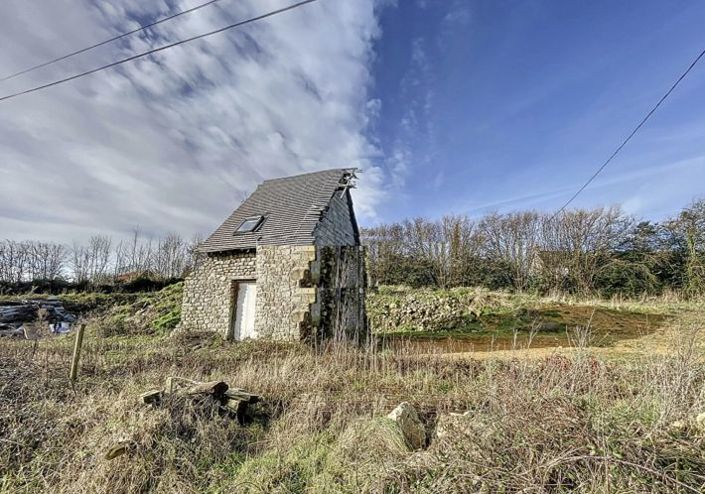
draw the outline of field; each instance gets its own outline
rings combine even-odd
[[[638,301],[599,301],[466,290],[451,294],[383,288],[370,303],[371,318],[384,323],[380,344],[363,349],[332,347],[317,353],[303,345],[265,342],[228,343],[211,334],[188,333],[168,334],[178,320],[179,285],[158,293],[110,298],[75,296],[74,302],[94,311],[87,329],[79,382],[73,388],[67,378],[73,342],[72,337],[0,342],[0,492],[120,493],[125,492],[278,492],[282,493],[375,492],[610,492],[704,492],[705,481],[705,374],[701,332],[705,303],[664,298]],[[223,380],[265,397],[244,426],[206,405],[171,398],[155,409],[138,401],[141,392],[160,387],[170,375],[201,381]],[[418,410],[426,430],[426,445],[414,451],[387,414],[403,400]],[[427,332],[415,322],[430,317],[422,302],[429,299],[445,315]],[[125,454],[109,460],[105,455],[117,444],[127,445]],[[451,298],[473,302],[455,306]]]

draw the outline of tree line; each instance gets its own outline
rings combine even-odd
[[[70,245],[52,242],[0,240],[0,283],[15,284],[34,281],[69,281],[76,284],[101,284],[110,283],[123,277],[146,277],[156,280],[164,280],[183,277],[193,264],[195,255],[195,249],[201,239],[195,238],[189,241],[178,234],[172,233],[156,239],[144,235],[136,228],[129,239],[116,242],[108,235],[94,235],[85,243],[74,243]]]
[[[492,289],[590,294],[602,296],[656,294],[672,289],[692,296],[705,293],[705,200],[698,200],[684,208],[676,215],[659,222],[639,220],[616,207],[563,211],[557,214],[528,211],[490,214],[476,220],[464,215],[448,215],[436,220],[418,218],[362,229],[363,242],[368,248],[368,267],[371,284],[399,284],[421,287],[485,286]]]
[[[564,211],[556,214],[527,211],[490,214],[476,220],[464,215],[448,215],[436,220],[417,218],[362,229],[362,239],[368,250],[368,273],[372,285],[390,284],[429,287],[483,286],[493,289],[591,294],[602,296],[656,294],[671,290],[690,295],[705,295],[705,203],[705,199],[694,202],[675,215],[660,222],[638,220],[616,207]],[[107,235],[95,235],[84,243],[65,244],[35,241],[0,241],[0,283],[15,284],[40,280],[61,280],[79,284],[107,284],[128,276],[145,276],[157,281],[183,277],[194,264],[200,238],[188,240],[174,233],[153,240],[135,229],[131,237],[117,242]]]

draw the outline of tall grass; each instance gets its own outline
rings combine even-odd
[[[301,345],[260,342],[229,344],[207,334],[183,333],[172,338],[156,336],[104,337],[93,331],[86,339],[81,379],[74,391],[67,381],[70,339],[42,340],[35,349],[30,342],[3,342],[0,349],[0,492],[116,493],[125,492],[569,492],[702,492],[705,487],[705,433],[695,418],[705,410],[705,371],[698,324],[682,324],[667,356],[639,358],[620,363],[599,359],[587,347],[568,355],[558,354],[539,360],[491,360],[451,359],[439,354],[419,354],[412,346],[377,352],[338,346],[317,353]],[[177,399],[168,400],[157,410],[138,404],[138,393],[161,386],[167,375],[201,380],[220,379],[265,396],[265,401],[245,428],[219,414],[211,407]],[[383,417],[401,401],[409,401],[419,410],[430,439],[423,451],[410,451],[395,425]],[[104,454],[117,443],[127,444],[127,454],[108,461]],[[437,438],[434,432],[439,424],[446,433]],[[467,412],[467,416],[449,416],[449,412]]]

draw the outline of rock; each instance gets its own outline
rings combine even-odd
[[[407,402],[403,402],[394,409],[387,417],[396,423],[399,427],[408,445],[414,450],[422,448],[425,445],[426,437],[424,425],[419,418],[415,408]]]

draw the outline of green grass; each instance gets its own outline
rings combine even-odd
[[[110,307],[105,309],[103,313],[97,318],[99,330],[105,335],[115,335],[147,332],[157,334],[166,335],[179,325],[181,314],[181,303],[183,283],[176,283],[156,292],[141,293],[133,299],[123,301],[119,299]]]

